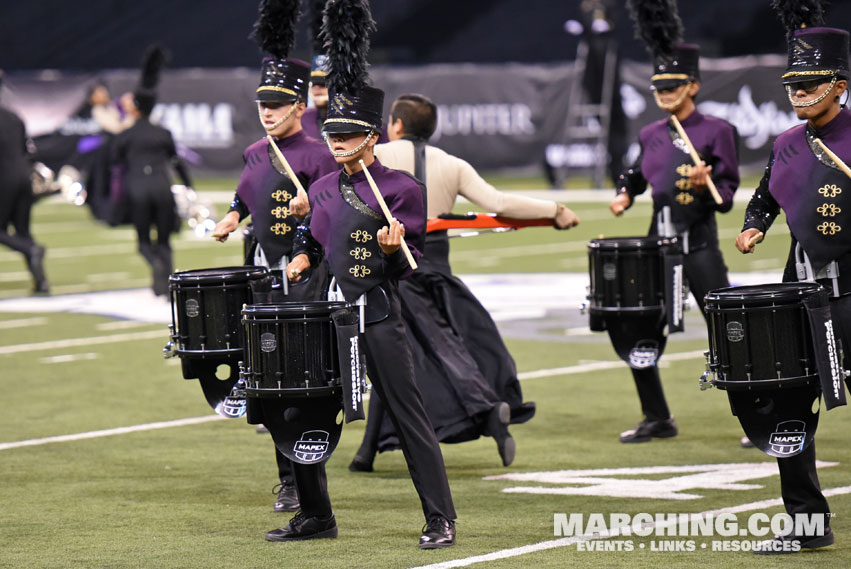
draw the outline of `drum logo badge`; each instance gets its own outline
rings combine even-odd
[[[276,350],[277,344],[276,337],[274,333],[267,332],[260,335],[260,347],[263,352],[272,352]]]
[[[790,420],[779,423],[776,427],[776,430],[769,436],[769,444],[772,450],[781,455],[793,455],[801,451],[805,443],[806,433],[806,425],[804,421],[796,420]]]
[[[603,276],[604,280],[611,281],[616,279],[617,275],[617,267],[615,263],[604,263],[602,268],[603,272]]]
[[[293,449],[295,456],[306,463],[317,462],[323,459],[329,447],[329,432],[318,430],[304,432],[301,436],[301,439],[296,442]]]
[[[200,312],[200,307],[199,303],[197,299],[188,299],[184,305],[185,312],[187,316],[191,318],[199,316]]]
[[[726,328],[727,337],[728,341],[733,342],[738,342],[744,340],[744,331],[743,326],[740,322],[736,321],[732,321],[727,323]]]
[[[654,341],[650,340],[643,340],[636,343],[629,353],[629,364],[632,369],[642,369],[651,367],[655,365],[659,356],[658,344]]]

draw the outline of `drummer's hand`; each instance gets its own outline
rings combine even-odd
[[[554,221],[555,229],[568,229],[579,224],[580,221],[578,217],[572,210],[561,204],[557,204],[557,209]]]
[[[310,206],[307,192],[302,189],[298,189],[297,196],[290,200],[289,205],[289,209],[291,214],[299,218],[303,218],[310,212]]]
[[[404,226],[400,222],[394,218],[390,226],[383,226],[377,233],[377,241],[382,250],[385,254],[390,255],[398,251],[400,247],[405,234]]]
[[[689,176],[690,181],[694,189],[699,192],[705,191],[711,178],[712,166],[707,166],[705,162],[701,160],[700,164],[692,166]]]
[[[627,193],[620,193],[611,202],[609,207],[612,212],[615,216],[620,216],[629,207],[631,203],[631,199]]]
[[[306,254],[299,254],[293,258],[286,268],[286,275],[289,280],[293,282],[299,282],[302,278],[303,273],[310,268],[311,264]]]
[[[739,234],[736,239],[735,245],[738,250],[744,254],[753,253],[756,244],[762,242],[764,236],[757,228],[749,228]]]
[[[212,237],[221,242],[227,241],[229,234],[236,230],[239,224],[239,213],[235,211],[231,211],[217,224],[212,233]]]

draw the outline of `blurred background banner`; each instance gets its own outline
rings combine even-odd
[[[385,122],[389,112],[389,105],[400,93],[416,92],[428,95],[439,104],[439,126],[431,142],[450,153],[464,157],[477,168],[489,170],[540,170],[545,158],[555,166],[589,167],[596,158],[589,144],[565,145],[564,129],[575,72],[572,64],[436,64],[417,66],[372,66],[373,84],[386,90]],[[234,172],[242,167],[242,149],[262,136],[254,97],[258,71],[246,68],[166,70],[161,84],[159,101],[151,117],[171,131],[177,142],[196,152],[205,171]],[[703,83],[697,102],[701,112],[727,119],[739,129],[741,161],[743,171],[755,171],[764,167],[773,137],[797,122],[779,82],[786,60],[780,56],[767,55],[701,60]],[[71,117],[84,101],[88,88],[98,79],[105,82],[114,98],[135,87],[137,70],[112,70],[96,74],[52,71],[7,73],[0,99],[24,118],[31,136],[82,134]],[[635,140],[641,127],[664,116],[654,103],[649,88],[649,66],[642,62],[626,61],[622,63],[620,92],[627,121],[627,163],[639,152]]]

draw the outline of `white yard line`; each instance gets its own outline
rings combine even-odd
[[[615,530],[606,535],[597,533],[561,538],[518,547],[501,550],[486,554],[417,567],[411,569],[448,569],[495,561],[551,549],[572,546],[579,542],[617,537],[626,533]],[[762,510],[783,505],[781,498],[752,502],[714,510],[708,510],[695,515],[703,517],[712,516],[716,518],[722,514],[733,514],[751,511]],[[851,494],[851,485],[824,490],[823,493],[826,497],[845,494]],[[679,523],[677,519],[658,523],[653,522],[642,526],[644,527],[663,528],[675,526]]]
[[[164,330],[152,330],[150,331],[83,338],[75,338],[34,343],[11,345],[0,347],[0,355],[37,351],[61,348],[78,347],[84,346],[87,347],[99,344],[104,344],[122,342],[136,340],[142,340],[160,338],[164,341],[168,341],[168,332]]]

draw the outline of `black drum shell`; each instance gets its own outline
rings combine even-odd
[[[662,256],[665,248],[673,241],[657,237],[628,237],[626,238],[603,238],[590,241],[588,245],[590,282],[588,299],[589,303],[589,311],[593,319],[602,314],[613,312],[652,312],[657,311],[664,306],[664,265]]]
[[[245,369],[246,393],[247,397],[321,397],[342,393],[336,330],[330,314],[340,310],[354,310],[348,303],[337,301],[314,301],[310,302],[290,302],[250,305],[243,308],[242,315],[246,341],[245,352]]]
[[[253,289],[255,284],[271,278],[267,268],[256,266],[239,266],[202,269],[178,272],[169,277],[169,286],[172,308],[172,317],[176,345],[175,354],[184,358],[242,359],[244,341],[240,312],[243,306],[254,301]]]
[[[778,283],[778,284],[731,287],[710,291],[705,298],[705,309],[709,324],[710,368],[715,374],[714,385],[720,389],[735,390],[775,389],[817,383],[818,379],[814,347],[807,313],[801,299],[820,290],[820,285],[813,283]]]

